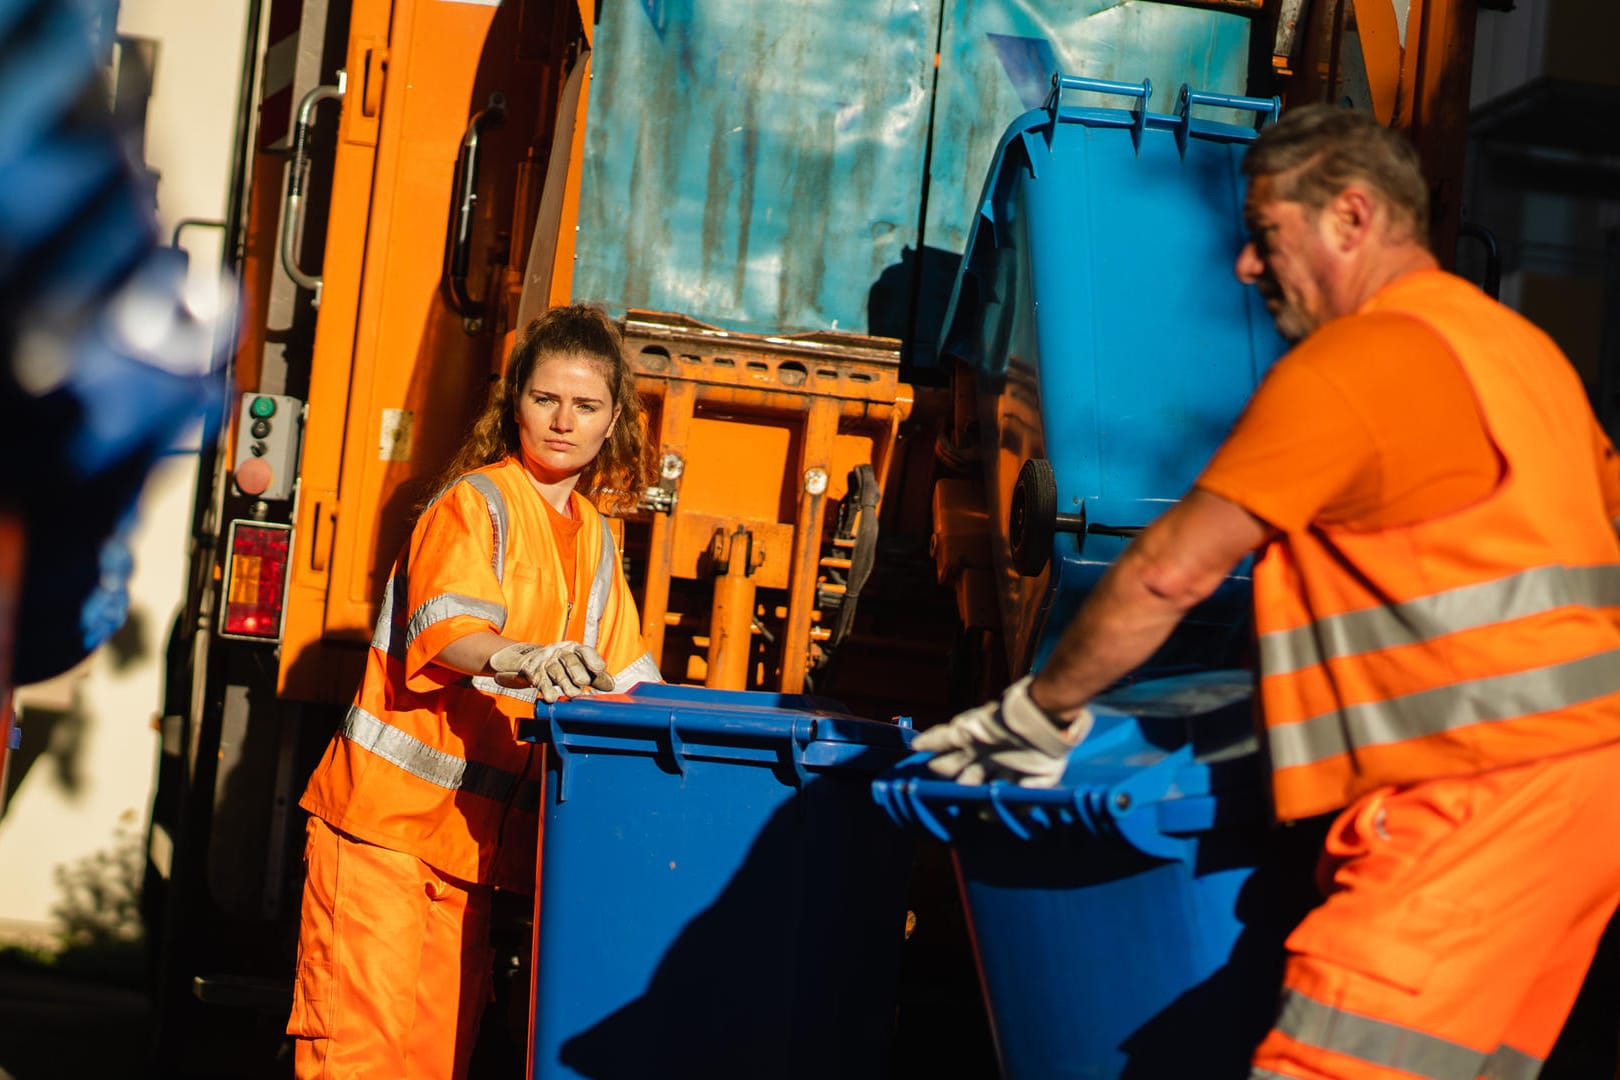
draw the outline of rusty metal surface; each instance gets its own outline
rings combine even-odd
[[[912,0],[854,8],[841,0],[602,3],[595,41],[573,295],[621,311],[632,306],[683,311],[713,323],[755,331],[825,328],[867,330],[869,294],[886,267],[900,262],[902,249],[915,246],[939,0]]]

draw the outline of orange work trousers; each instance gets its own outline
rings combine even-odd
[[[1443,779],[1372,792],[1347,808],[1333,824],[1318,873],[1328,897],[1290,936],[1279,1019],[1254,1054],[1252,1080],[1457,1080],[1534,1078],[1560,1034],[1620,894],[1620,746],[1613,745],[1469,777]]]
[[[293,1006],[286,1033],[296,1037],[295,1069],[298,1080],[460,1080],[466,1075],[481,1012],[492,996],[493,951],[489,941],[491,888],[448,878],[415,857],[357,840],[311,817],[306,848],[306,870]]]

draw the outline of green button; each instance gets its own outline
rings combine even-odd
[[[277,407],[274,398],[259,396],[250,403],[250,414],[257,418],[267,418],[273,416]]]

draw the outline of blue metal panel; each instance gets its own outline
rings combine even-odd
[[[1105,107],[1091,92],[1067,91],[1059,111],[1030,110],[1010,126],[996,154],[952,304],[945,351],[981,370],[978,395],[991,517],[1002,529],[995,551],[1003,573],[1003,619],[1013,671],[1040,664],[1073,607],[1124,545],[1122,536],[1059,534],[1049,573],[1022,579],[1008,568],[1007,524],[1014,479],[1027,458],[1049,458],[1057,481],[1058,512],[1085,513],[1093,526],[1144,526],[1192,483],[1282,345],[1257,299],[1232,276],[1232,261],[1243,242],[1239,161],[1253,130],[1203,119]],[[1234,658],[1199,638],[1210,625],[1229,642],[1242,591],[1227,590],[1170,645],[1172,654],[1188,642],[1199,666],[1222,666]]]
[[[869,295],[886,267],[900,263],[903,248],[915,248],[939,0],[907,0],[856,6],[838,0],[761,3],[750,0],[603,3],[596,34],[574,283],[574,296],[621,311],[630,306],[675,311],[730,328],[769,333],[811,329],[867,330]]]
[[[1043,103],[1056,70],[1075,76],[1126,81],[1150,79],[1159,90],[1148,106],[1164,113],[1173,109],[1180,84],[1236,95],[1245,92],[1250,21],[1242,16],[1175,5],[1111,0],[949,0],[943,25],[936,123],[929,167],[930,186],[923,240],[932,253],[963,253],[973,224],[979,187],[994,156],[1004,120]],[[920,343],[936,340],[939,310],[924,287],[915,334]]]

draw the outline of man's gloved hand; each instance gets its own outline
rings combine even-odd
[[[564,641],[548,645],[518,643],[506,646],[491,655],[489,665],[499,685],[510,687],[533,686],[546,703],[554,703],[561,697],[576,697],[592,688],[604,691],[613,691],[615,684],[604,659],[591,647],[576,642]]]
[[[978,784],[1001,778],[1028,787],[1052,787],[1061,779],[1070,751],[1089,733],[1093,719],[1087,709],[1063,727],[1030,698],[1028,688],[1033,676],[1026,676],[1008,687],[1001,698],[961,713],[950,722],[922,733],[912,742],[912,748],[937,754],[926,764],[932,772],[962,784]]]

